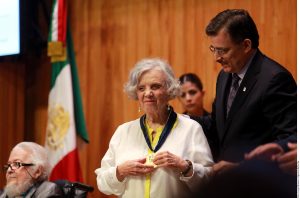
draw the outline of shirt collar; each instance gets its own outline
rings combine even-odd
[[[257,52],[257,49],[255,49],[254,53],[252,55],[249,60],[248,60],[246,64],[242,69],[241,71],[236,74],[240,77],[241,80],[239,81],[240,83],[243,79],[252,61],[254,57]]]

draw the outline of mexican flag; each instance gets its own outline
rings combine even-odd
[[[52,181],[60,179],[65,179],[71,181],[82,181],[82,178],[77,147],[77,137],[78,137],[88,143],[89,141],[85,123],[80,92],[72,40],[71,35],[67,27],[67,9],[66,0],[54,0],[48,43],[48,55],[51,57],[52,67],[51,88],[49,96],[48,109],[48,119],[46,133],[46,141],[45,146],[49,155],[49,160],[51,167],[51,171],[49,179]]]

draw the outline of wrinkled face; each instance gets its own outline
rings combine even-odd
[[[181,91],[180,100],[183,106],[183,107],[188,114],[191,115],[197,116],[198,112],[203,109],[203,100],[204,92],[199,89],[194,83],[187,81],[181,85]]]
[[[146,71],[146,72],[142,74],[139,80],[137,87],[137,94],[139,103],[141,107],[146,114],[153,114],[157,113],[163,109],[166,109],[166,107],[168,103],[169,97],[167,92],[166,83],[166,76],[161,70],[155,69],[152,70]]]
[[[249,50],[248,41],[237,44],[233,42],[229,34],[223,29],[219,31],[219,33],[215,36],[210,36],[211,44],[210,48],[211,50],[214,54],[216,61],[216,62],[220,63],[224,71],[224,72],[233,73],[238,73],[245,65],[247,61],[248,55],[247,57],[247,53]]]
[[[20,186],[33,180],[31,176],[29,175],[31,174],[34,177],[37,175],[31,171],[33,170],[29,167],[20,166],[20,167],[14,170],[13,170],[10,168],[9,167],[6,173],[7,186],[12,185]],[[29,154],[25,151],[19,148],[15,148],[11,151],[9,159],[7,163],[9,164],[13,162],[31,163],[31,161],[28,161],[29,157]],[[30,174],[28,172],[29,170]]]

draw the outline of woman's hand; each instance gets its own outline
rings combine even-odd
[[[145,175],[154,171],[154,167],[153,165],[149,165],[143,164],[146,162],[146,158],[142,158],[142,159],[133,160],[129,160],[117,166],[117,168],[116,175],[119,181],[123,181],[127,176],[134,176]]]
[[[166,167],[178,169],[181,172],[185,171],[189,165],[185,160],[167,151],[162,151],[164,152],[159,152],[156,154],[155,155],[153,162],[155,164],[159,167]]]

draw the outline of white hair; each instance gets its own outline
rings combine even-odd
[[[50,166],[46,149],[42,146],[36,143],[32,142],[20,142],[22,143],[18,143],[14,148],[14,149],[17,148],[21,149],[25,151],[29,154],[29,159],[35,166],[32,167],[33,170],[37,170],[40,166],[41,167],[42,173],[38,179],[38,181],[43,181],[48,179],[48,176],[50,172]]]
[[[28,180],[30,179],[27,180],[22,183],[17,183],[19,184],[14,183],[10,183],[5,186],[4,190],[4,194],[5,194],[10,198],[11,198],[15,197],[20,196],[30,188],[34,185],[32,180]]]
[[[170,65],[165,61],[161,59],[157,58],[146,58],[148,59],[143,59],[136,63],[134,67],[130,72],[128,80],[124,87],[124,90],[130,98],[136,100],[138,99],[137,94],[137,86],[140,78],[142,74],[146,72],[154,69],[158,69],[163,72],[166,76],[166,80],[167,92],[169,96],[170,99],[172,99],[179,95],[180,91],[180,84],[178,80],[174,77],[174,74],[172,69]]]

